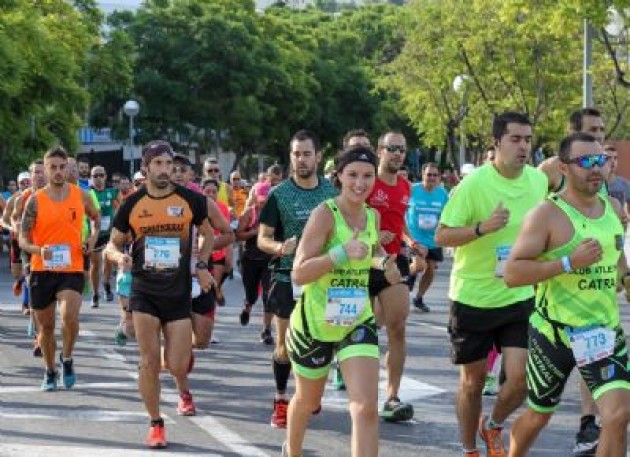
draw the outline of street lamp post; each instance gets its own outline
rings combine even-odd
[[[592,62],[592,27],[588,19],[584,19],[584,26],[583,61],[583,108],[593,107],[593,83],[591,70]]]
[[[125,104],[123,108],[124,113],[129,117],[129,139],[130,161],[130,173],[129,178],[133,180],[134,168],[134,160],[135,156],[134,151],[134,117],[138,115],[140,107],[137,101],[133,100],[128,100]]]
[[[468,84],[466,84],[470,76],[464,74],[462,75],[458,75],[454,78],[453,85],[453,89],[458,93],[462,93],[462,97],[457,117],[458,122],[457,122],[459,130],[459,168],[466,162],[465,137],[464,130],[462,124],[464,118],[466,114],[467,108]]]

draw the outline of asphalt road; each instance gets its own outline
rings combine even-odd
[[[249,327],[241,327],[238,320],[243,294],[239,277],[225,283],[227,306],[218,310],[216,335],[221,342],[204,351],[196,351],[196,366],[191,375],[191,385],[199,415],[191,418],[178,417],[175,411],[177,397],[174,383],[167,373],[162,375],[162,404],[167,426],[168,449],[156,452],[145,451],[143,443],[148,423],[135,383],[137,368],[137,348],[134,342],[121,349],[113,343],[113,334],[118,318],[118,305],[104,302],[94,311],[85,300],[81,314],[81,331],[75,353],[75,364],[78,380],[74,389],[43,394],[39,389],[43,373],[42,361],[31,356],[31,340],[26,335],[27,321],[11,293],[6,254],[0,257],[0,456],[139,456],[162,455],[245,456],[279,456],[285,432],[269,426],[274,386],[271,370],[271,349],[258,341],[261,320],[260,305],[255,306]],[[436,281],[425,300],[432,310],[429,314],[411,313],[408,323],[408,355],[400,398],[412,402],[416,411],[414,421],[402,424],[380,423],[380,455],[387,457],[441,457],[461,455],[453,403],[458,380],[458,370],[450,364],[446,325],[448,313],[446,297],[449,264],[448,258],[438,272]],[[350,455],[350,421],[346,409],[346,395],[331,388],[326,389],[322,414],[312,418],[305,443],[305,456],[338,457]],[[568,383],[561,407],[530,453],[534,457],[570,456],[579,420],[579,398],[575,379]],[[622,320],[627,332],[630,326],[630,315],[627,304],[622,299]],[[485,398],[484,409],[489,412],[493,399]],[[386,347],[386,337],[382,332],[381,347]],[[384,375],[381,371],[381,396]]]

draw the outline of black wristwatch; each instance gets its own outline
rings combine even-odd
[[[475,227],[474,232],[478,237],[480,237],[484,235],[484,233],[482,233],[480,228],[481,224],[481,222],[478,222]]]
[[[204,261],[198,261],[195,265],[196,269],[208,269],[208,263]]]

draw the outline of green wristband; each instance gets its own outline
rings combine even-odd
[[[329,255],[334,265],[337,266],[347,261],[348,257],[343,245],[336,245],[328,251],[328,255]]]

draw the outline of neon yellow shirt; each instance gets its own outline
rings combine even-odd
[[[544,173],[530,166],[525,166],[521,176],[515,179],[508,179],[499,174],[492,164],[485,164],[461,181],[442,212],[440,224],[449,227],[461,227],[472,226],[481,221],[488,219],[500,202],[510,212],[509,221],[506,227],[493,233],[489,233],[466,244],[456,248],[451,276],[449,295],[450,299],[476,308],[500,308],[533,297],[534,291],[532,286],[508,288],[500,275],[501,263],[498,258],[506,258],[516,239],[526,214],[546,198],[548,190],[548,179]]]

